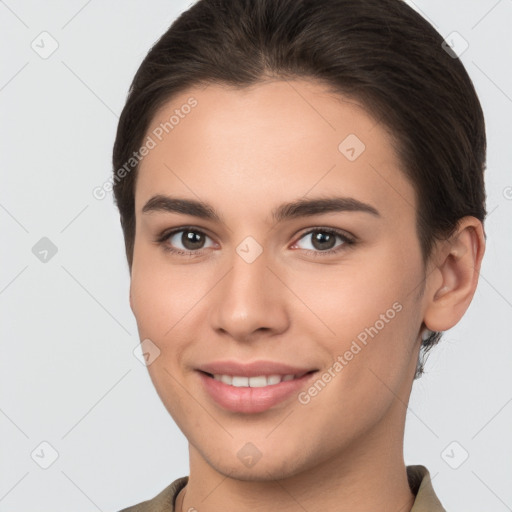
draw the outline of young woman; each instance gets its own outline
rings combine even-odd
[[[136,74],[119,123],[113,156],[115,197],[120,213],[131,280],[130,299],[151,378],[163,403],[189,442],[190,474],[175,481],[155,497],[124,512],[196,511],[201,512],[262,511],[443,511],[424,465],[404,465],[403,440],[407,406],[413,381],[422,375],[425,353],[464,315],[474,295],[485,246],[485,131],[482,111],[470,79],[459,59],[427,21],[400,0],[199,0],[178,18],[147,55]]]

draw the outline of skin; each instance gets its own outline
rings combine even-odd
[[[420,346],[422,328],[444,331],[458,323],[472,300],[485,247],[481,222],[466,216],[451,240],[438,244],[425,271],[416,230],[416,197],[411,183],[404,176],[389,133],[355,102],[328,92],[321,84],[305,80],[264,82],[243,91],[215,84],[192,88],[173,98],[155,115],[148,134],[193,95],[199,103],[141,162],[135,192],[136,232],[129,299],[142,340],[149,338],[162,352],[147,368],[163,403],[189,442],[190,464],[189,483],[179,497],[177,510],[236,511],[409,511],[415,498],[409,489],[403,455],[405,417]],[[364,329],[371,326],[397,302],[403,307],[308,404],[300,404],[295,395],[265,412],[252,415],[227,411],[213,402],[203,390],[195,367],[224,358],[246,362],[265,359],[326,371]],[[352,197],[376,207],[380,216],[357,211],[324,213],[273,223],[269,214],[284,201],[335,195]],[[141,212],[147,201],[158,193],[210,203],[223,223],[172,212]],[[206,235],[194,258],[164,251],[165,244],[186,251],[180,233],[162,243],[154,242],[162,231],[191,225]],[[323,256],[308,230],[319,227],[339,229],[358,240],[350,247],[336,236],[337,253]],[[337,147],[350,134],[356,134],[367,148],[352,162]],[[250,235],[264,250],[254,262],[248,264],[235,250]],[[263,454],[255,465],[246,468],[236,454],[249,441]]]

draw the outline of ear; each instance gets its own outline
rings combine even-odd
[[[442,241],[432,256],[433,266],[429,270],[425,297],[427,301],[424,316],[424,322],[428,329],[435,331],[446,331],[458,323],[470,305],[477,286],[482,259],[485,251],[485,236],[482,223],[474,217],[469,216],[460,219],[456,232],[447,240]]]

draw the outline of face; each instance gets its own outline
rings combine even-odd
[[[193,88],[174,98],[157,113],[147,133],[155,144],[140,164],[135,193],[136,229],[130,296],[140,335],[151,355],[147,368],[161,400],[190,443],[196,463],[216,472],[250,480],[291,476],[330,460],[345,461],[387,448],[390,427],[401,433],[418,354],[423,308],[420,291],[424,276],[416,225],[416,200],[413,188],[403,173],[389,133],[357,103],[328,92],[319,84],[303,80],[266,82],[241,91],[212,84],[205,88]],[[227,375],[222,383],[206,373]],[[256,376],[280,375],[265,381]]]

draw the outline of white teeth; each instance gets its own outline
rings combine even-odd
[[[251,387],[263,387],[267,385],[267,378],[264,376],[257,376],[255,377],[250,377],[248,380],[248,385]]]
[[[233,376],[231,385],[235,387],[245,387],[249,386],[249,379],[248,377],[238,376]]]
[[[284,381],[294,380],[295,375],[277,375],[248,377],[240,376],[232,376],[228,375],[214,374],[213,378],[226,384],[236,387],[264,387],[270,385],[274,385]]]
[[[271,375],[267,377],[267,381],[268,385],[272,385],[277,384],[281,382],[281,376],[277,375]]]
[[[220,380],[224,383],[230,385],[232,384],[232,377],[227,375],[215,375],[214,377],[219,379],[216,380]]]

